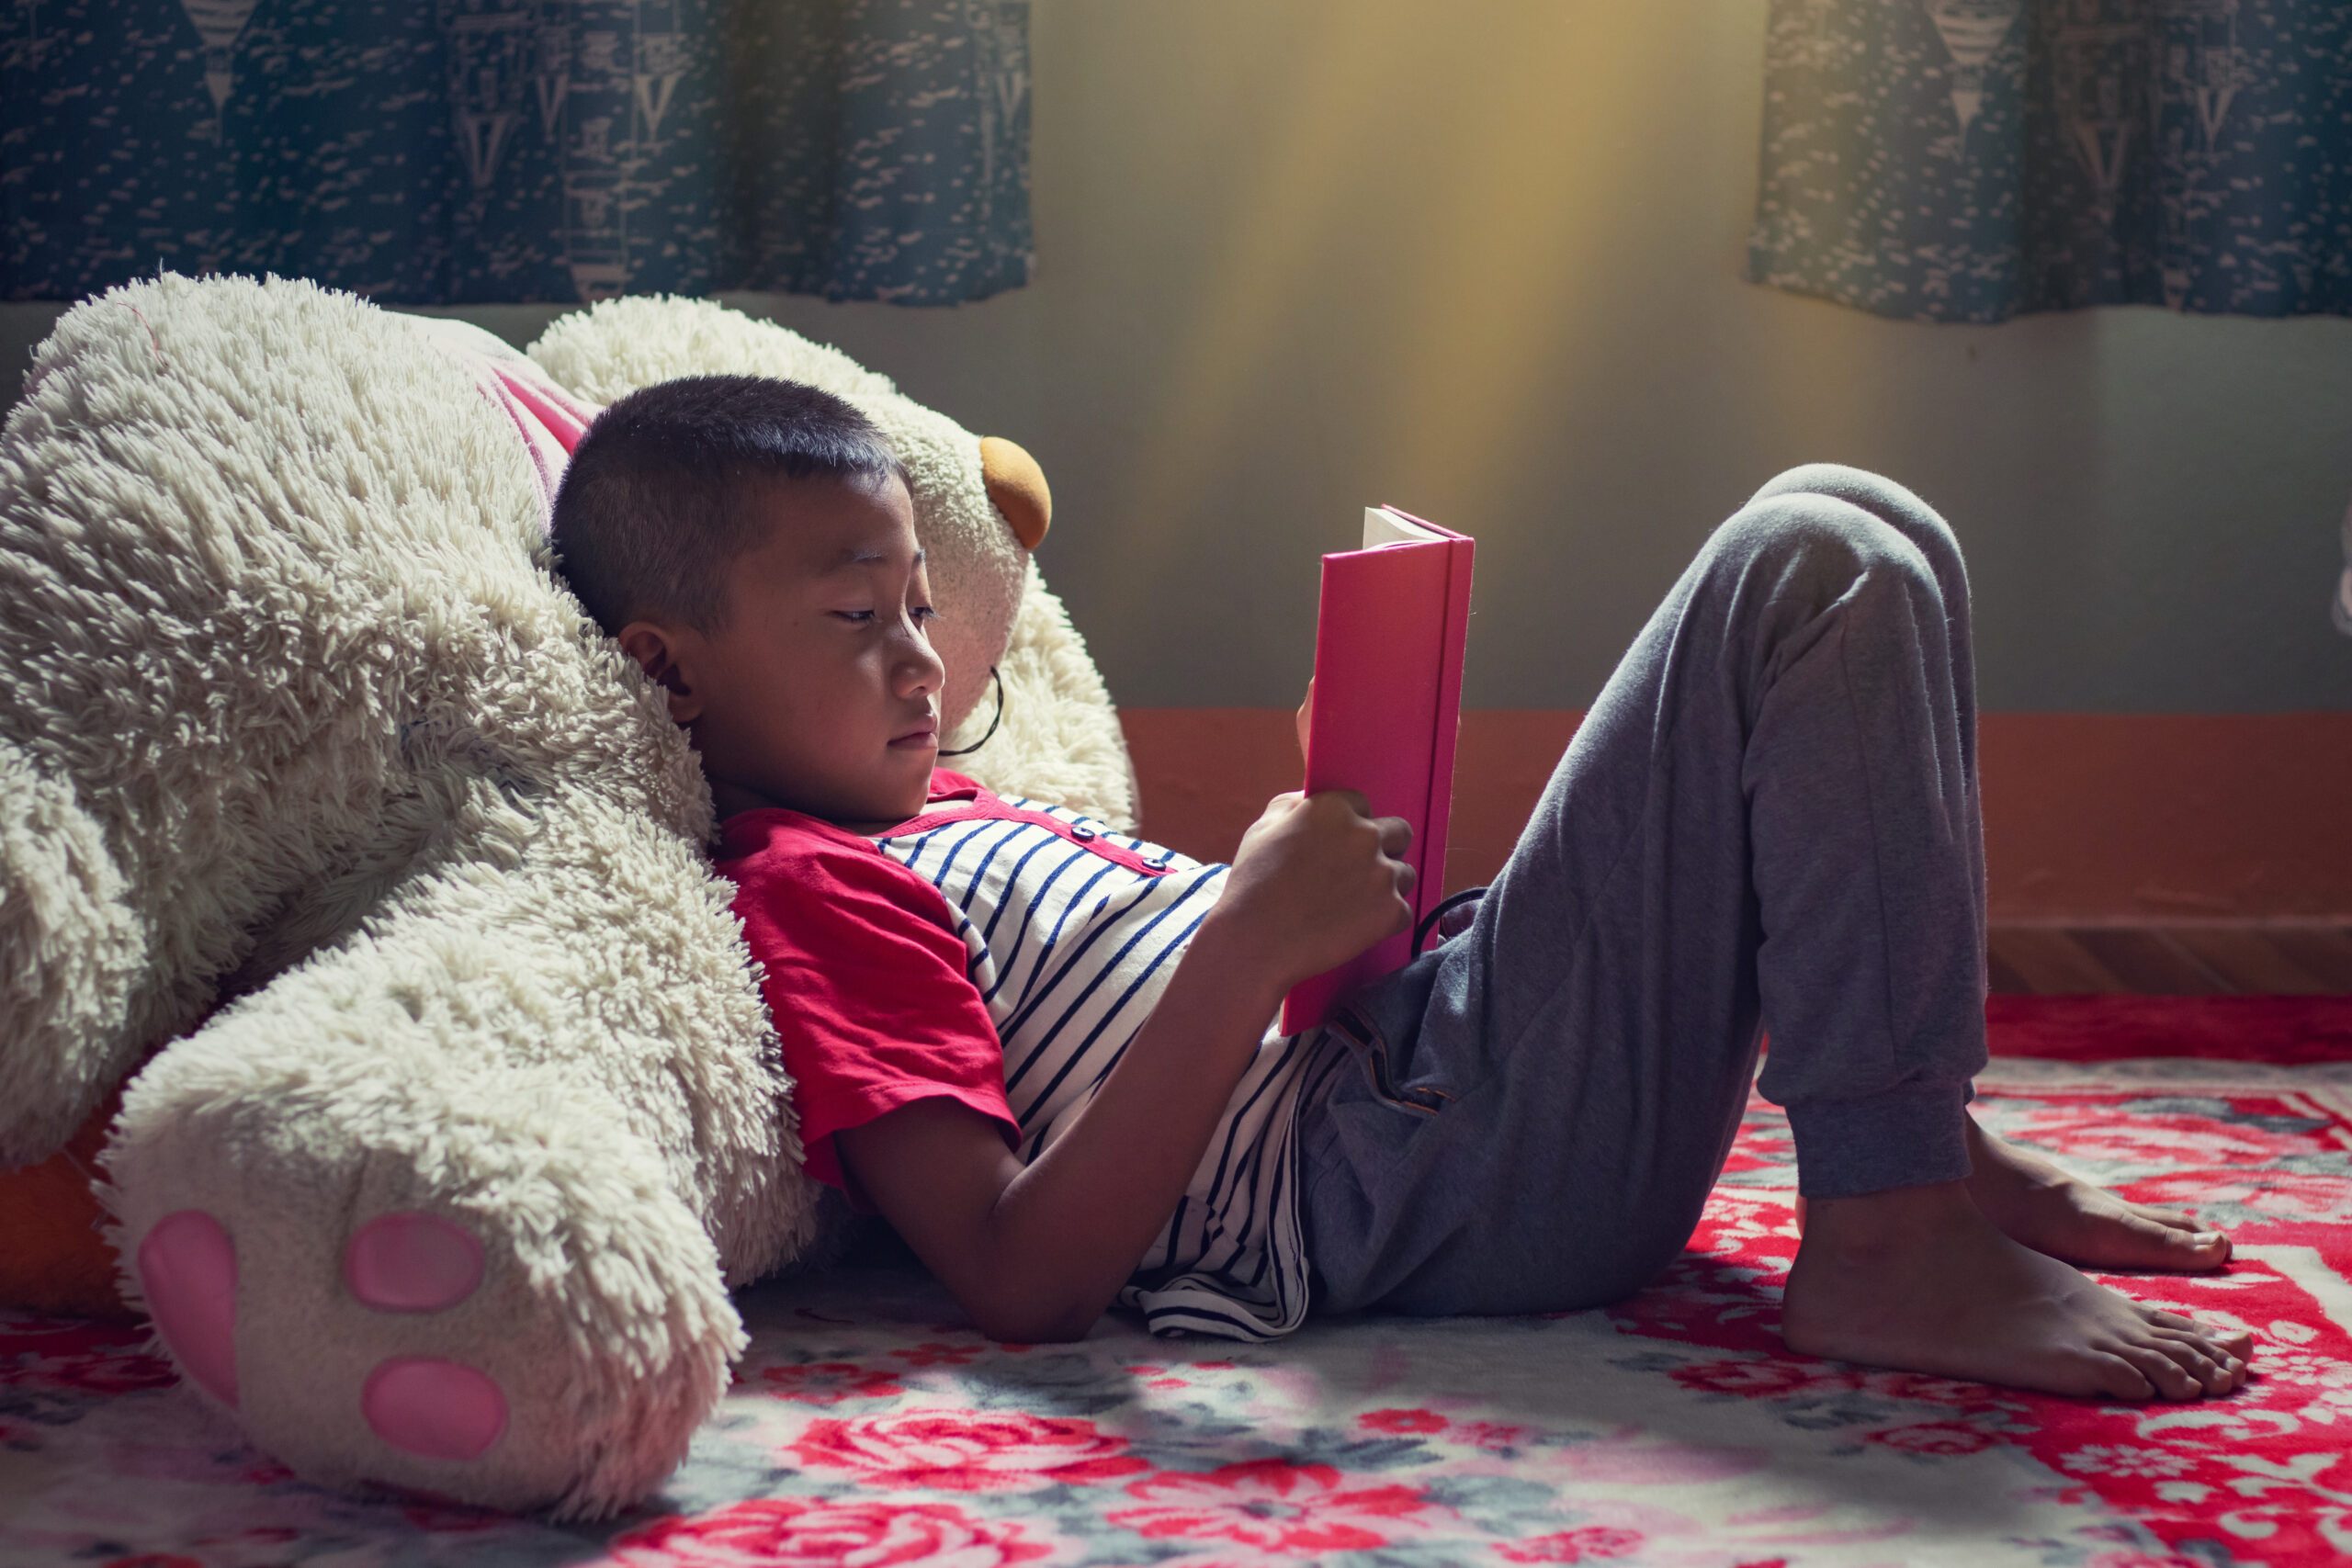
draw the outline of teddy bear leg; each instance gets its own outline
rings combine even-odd
[[[308,1479],[333,1486],[387,1486],[481,1506],[593,1517],[624,1507],[676,1467],[699,1420],[716,1403],[744,1339],[707,1234],[612,1097],[558,1071],[412,1059],[387,1072],[383,1040],[293,1045],[273,1035],[266,1010],[239,1010],[161,1056],[131,1084],[107,1164],[127,1280],[187,1379],[233,1417],[255,1445]]]

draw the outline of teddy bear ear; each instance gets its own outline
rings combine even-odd
[[[980,440],[983,484],[991,501],[1001,513],[1024,548],[1034,551],[1047,531],[1051,516],[1051,494],[1041,468],[1022,446],[1005,438],[988,436]]]

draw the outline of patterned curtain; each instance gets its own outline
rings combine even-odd
[[[1027,0],[0,0],[0,298],[70,300],[158,269],[301,276],[389,304],[589,300],[628,293],[772,289],[925,305],[980,299],[1029,279]]]
[[[1762,173],[1746,277],[1897,317],[1991,322],[2024,312],[2126,303],[2261,316],[2352,312],[2352,0],[1773,0],[1769,26]]]

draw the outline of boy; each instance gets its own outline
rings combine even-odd
[[[1783,1337],[1800,1352],[2074,1394],[2185,1399],[2236,1389],[2250,1345],[2101,1288],[2061,1259],[2113,1269],[2214,1269],[2227,1239],[2078,1182],[1976,1128],[1964,1107],[1984,1053],[1984,901],[1966,582],[1951,532],[1916,496],[1875,476],[1826,465],[1784,474],[1712,535],[1602,691],[1469,928],[1350,999],[1334,1028],[1285,1038],[1272,1022],[1289,987],[1407,926],[1406,830],[1348,791],[1276,796],[1227,864],[1202,864],[1047,805],[1000,797],[935,763],[943,668],[924,630],[935,615],[903,473],[876,429],[823,392],[763,378],[700,377],[643,389],[602,413],[575,451],[556,503],[555,547],[583,604],[659,684],[698,750],[722,820],[718,855],[769,991],[812,1173],[888,1221],[990,1337],[1031,1342],[1081,1337],[1115,1299],[1152,1327],[1263,1338],[1293,1330],[1308,1310],[1510,1313],[1590,1306],[1637,1290],[1679,1251],[1729,1148],[1769,1016],[1765,1094],[1787,1106],[1799,1156],[1803,1241],[1785,1292]]]

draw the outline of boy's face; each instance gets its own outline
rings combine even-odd
[[[927,640],[932,604],[906,486],[893,475],[876,482],[819,479],[777,481],[762,489],[754,503],[766,514],[763,542],[736,558],[728,570],[725,627],[714,637],[644,620],[625,626],[618,640],[668,692],[672,715],[689,729],[721,816],[763,806],[785,806],[860,830],[881,830],[921,812],[935,758],[944,666]]]

